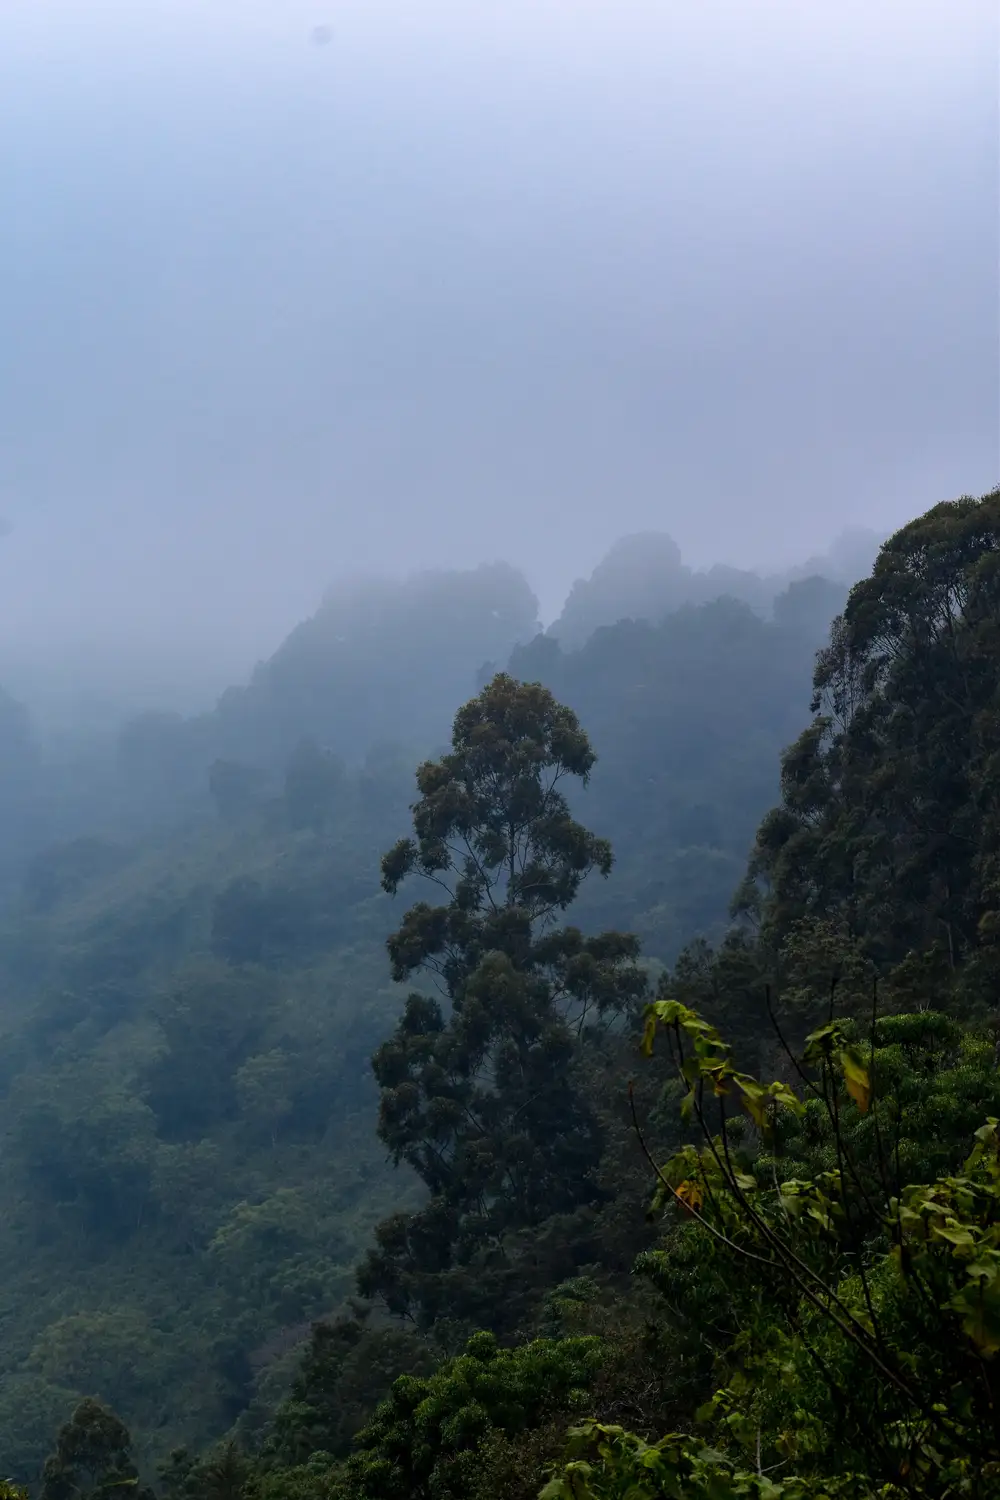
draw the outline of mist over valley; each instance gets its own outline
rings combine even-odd
[[[242,0],[5,0],[0,26],[0,1466],[0,1500],[95,1500],[126,1487],[143,1500],[774,1500],[995,1500],[1000,1472],[999,1072],[1000,224],[996,7],[978,3],[616,0]]]

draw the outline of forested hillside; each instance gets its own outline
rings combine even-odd
[[[649,961],[668,962],[692,935],[719,935],[758,820],[777,790],[777,754],[798,726],[813,656],[844,593],[820,580],[793,586],[769,621],[733,599],[606,627],[575,652],[537,634],[535,599],[512,569],[421,577],[396,591],[372,583],[332,598],[209,717],[145,717],[126,726],[113,752],[93,746],[81,776],[71,760],[30,760],[54,817],[76,831],[31,856],[2,930],[4,1199],[0,1261],[7,1290],[0,1448],[8,1471],[35,1472],[61,1418],[79,1396],[97,1391],[121,1410],[150,1459],[180,1440],[201,1446],[274,1402],[311,1320],[342,1309],[375,1224],[420,1190],[415,1176],[389,1168],[375,1132],[377,1091],[368,1060],[394,1024],[405,996],[386,969],[384,942],[399,914],[379,885],[379,858],[407,826],[417,761],[446,740],[449,717],[499,656],[518,677],[542,681],[586,721],[599,759],[573,806],[616,845],[615,879],[582,888],[578,919],[590,930],[614,923],[640,935]],[[10,746],[31,744],[23,718]]]
[[[101,703],[100,677],[80,683],[80,701],[54,723],[44,706],[37,724],[25,706],[0,692],[0,904],[14,893],[26,858],[61,841],[98,835],[126,841],[203,818],[217,801],[262,801],[277,795],[291,756],[304,745],[317,745],[351,767],[395,761],[408,777],[420,755],[445,743],[456,706],[489,672],[505,666],[513,650],[539,639],[538,602],[522,574],[499,562],[474,569],[417,573],[404,579],[360,578],[332,587],[314,615],[302,621],[244,683],[231,686],[210,711],[186,717],[175,711],[130,708],[127,694],[117,705]],[[684,606],[738,598],[762,619],[776,618],[802,577],[833,580],[807,627],[811,648],[840,604],[851,555],[874,551],[874,537],[848,538],[830,553],[777,578],[721,567],[698,573],[680,563],[678,550],[669,536],[655,535],[636,550],[624,539],[575,590],[550,632],[569,651],[585,646],[595,630],[627,619],[655,625]],[[563,626],[573,612],[578,622],[568,636]],[[587,600],[584,617],[579,617],[578,598]]]
[[[2,932],[4,1373],[0,1436],[7,1472],[41,1489],[48,1500],[137,1480],[176,1500],[529,1497],[764,1497],[993,1496],[1000,1485],[1000,1165],[995,1047],[1000,492],[936,508],[890,539],[852,593],[818,576],[791,583],[765,612],[728,597],[602,625],[578,644],[535,632],[530,598],[502,618],[503,664],[474,632],[441,679],[456,691],[450,746],[418,712],[423,656],[382,643],[379,669],[404,707],[392,750],[380,695],[368,754],[355,727],[337,739],[338,701],[355,705],[367,658],[318,657],[310,627],[212,721],[258,727],[221,746],[198,721],[170,730],[205,786],[151,824],[96,827],[35,857]],[[488,590],[455,588],[463,610],[499,609]]]
[[[842,533],[826,554],[815,556],[784,572],[768,574],[720,563],[701,570],[687,565],[675,540],[663,532],[641,533],[619,539],[588,577],[576,580],[559,615],[546,632],[566,647],[581,646],[596,630],[625,618],[655,621],[687,604],[701,604],[723,597],[737,599],[764,616],[772,610],[775,600],[794,583],[817,576],[842,585],[850,585],[870,569],[881,539],[873,532],[858,529]]]

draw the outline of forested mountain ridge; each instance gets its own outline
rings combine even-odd
[[[505,828],[542,843],[552,876],[565,856],[606,869],[607,850],[570,825],[568,803],[546,818],[546,772],[589,774],[589,745],[572,714],[500,677],[456,718],[452,755],[422,768],[414,834],[382,862],[388,890],[410,870],[465,869],[446,905],[417,901],[389,945],[398,972],[442,958],[452,1000],[450,1019],[415,996],[392,1041],[376,1055],[383,1137],[427,1176],[431,1205],[382,1226],[359,1284],[388,1302],[417,1293],[419,1327],[392,1350],[362,1317],[317,1330],[292,1392],[260,1449],[194,1465],[179,1457],[173,1473],[189,1496],[212,1494],[222,1463],[242,1494],[448,1497],[538,1493],[550,1500],[675,1497],[841,1500],[995,1495],[1000,1485],[1000,1146],[992,903],[997,831],[989,812],[996,683],[1000,493],[938,507],[885,544],[871,578],[856,586],[815,668],[814,723],[784,757],[781,805],[765,817],[735,909],[744,919],[714,952],[695,943],[646,1004],[640,1049],[653,1075],[628,1086],[630,1120],[652,1193],[647,1245],[635,1212],[641,1203],[611,1100],[635,1066],[634,1039],[602,1016],[633,1016],[643,987],[596,977],[594,959],[624,977],[638,952],[626,934],[604,933],[570,985],[536,982],[537,967],[579,942],[564,928],[550,951],[518,883],[537,889],[533,858],[513,859],[505,899],[496,907],[481,868],[503,863]],[[545,1181],[576,1108],[569,1100],[521,1143],[514,1112],[520,1072],[480,1068],[483,1042],[529,1055],[574,1028],[571,1002],[593,984],[595,1026],[578,1028],[567,1079],[579,1088],[601,1164],[573,1210],[519,1219],[497,1238],[496,1214],[530,1212],[497,1176],[477,1221],[480,1164],[512,1158]],[[520,1285],[515,1328],[505,1298],[480,1313],[494,1331],[476,1333],[456,1356],[434,1344],[467,1301],[471,1272]],[[381,1352],[401,1373],[352,1442],[343,1418],[357,1412],[358,1349]],[[477,1018],[484,996],[493,996],[490,1030]],[[717,1027],[733,1029],[750,1072]],[[479,921],[500,926],[484,948]],[[631,1245],[638,1282],[623,1278]],[[457,1207],[471,1189],[466,1228]]]
[[[810,675],[814,653],[847,594],[836,585],[815,577],[794,584],[775,601],[774,620],[764,620],[745,603],[727,598],[669,613],[657,624],[632,619],[598,630],[580,650],[566,651],[542,636],[513,652],[509,668],[518,679],[541,680],[580,715],[599,758],[586,797],[587,819],[614,840],[617,878],[607,886],[583,888],[578,909],[586,921],[612,921],[637,933],[652,954],[667,960],[696,935],[721,936],[731,894],[740,880],[761,808],[774,796],[774,764],[801,722],[801,685]]]
[[[210,810],[208,769],[218,761],[242,776],[244,796],[275,796],[289,758],[303,740],[313,741],[351,765],[395,755],[406,766],[445,742],[455,706],[472,690],[481,671],[504,666],[512,649],[538,637],[538,603],[523,575],[505,563],[470,569],[418,573],[404,579],[353,579],[332,587],[318,610],[296,628],[244,683],[227,689],[212,710],[191,716],[149,708],[113,713],[88,699],[85,677],[79,685],[83,699],[66,723],[33,725],[26,709],[8,697],[0,699],[0,822],[5,834],[0,856],[0,903],[15,890],[25,858],[56,842],[99,834],[116,839],[140,837],[202,817]],[[655,624],[687,603],[709,603],[723,596],[740,597],[764,617],[780,613],[790,581],[722,568],[691,575],[699,585],[677,589],[674,542],[658,535],[640,558],[614,564],[623,544],[613,549],[587,585],[586,617],[569,637],[557,626],[566,646],[582,647],[595,629],[629,619]],[[845,559],[834,554],[797,571],[841,579]],[[832,585],[827,618],[840,606],[839,585]],[[809,625],[810,634],[825,629],[826,619]],[[601,581],[612,564],[613,587]]]
[[[737,599],[765,617],[772,612],[778,599],[796,582],[818,576],[847,587],[869,570],[880,543],[876,533],[857,530],[844,532],[825,554],[812,557],[802,564],[781,573],[767,574],[719,563],[705,569],[695,569],[684,563],[680,549],[672,537],[662,532],[639,533],[619,539],[587,578],[575,581],[558,618],[549,626],[547,633],[569,648],[581,646],[595,630],[627,618],[655,622],[685,605],[708,603],[722,597]]]
[[[945,988],[958,987],[966,1004],[993,1007],[997,976],[994,942],[1000,887],[997,769],[1000,764],[998,673],[1000,598],[1000,506],[994,497],[938,507],[903,531],[883,552],[871,577],[858,584],[819,658],[814,680],[813,721],[782,758],[782,803],[761,825],[750,867],[746,905],[761,910],[768,942],[780,948],[794,926],[821,919],[844,928],[863,954],[902,984],[901,968],[917,962]],[[761,887],[770,894],[761,908],[757,896]]]
[[[797,742],[830,592],[818,581],[797,584],[769,622],[731,600],[605,628],[574,653],[543,637],[523,646],[456,719],[451,752],[420,767],[413,843],[378,861],[405,825],[413,794],[393,761],[381,785],[313,745],[267,792],[216,772],[217,823],[63,880],[49,873],[4,941],[11,1005],[5,1109],[7,1193],[20,1204],[10,1239],[6,1328],[19,1342],[0,1432],[18,1433],[9,1466],[26,1474],[53,1409],[90,1390],[120,1406],[148,1456],[186,1426],[199,1445],[235,1418],[234,1445],[196,1460],[179,1452],[157,1480],[166,1493],[376,1497],[535,1494],[560,1458],[568,1426],[595,1415],[573,1441],[589,1467],[555,1474],[550,1494],[833,1496],[991,1494],[989,1407],[993,1278],[989,1128],[952,1187],[985,1117],[1000,1112],[991,1024],[994,827],[990,813],[999,494],[938,508],[885,544],[871,579],[855,587],[816,667],[817,719]],[[104,1419],[83,1407],[50,1466],[46,1493],[82,1479],[72,1455]],[[894,1276],[901,1246],[932,1295],[919,1328]],[[69,1223],[89,1259],[85,1274],[50,1297]],[[383,1147],[409,1167],[386,1172],[360,1074],[374,1050]],[[967,1413],[929,1439],[926,1414],[974,1381]],[[978,1250],[975,1274],[936,1231],[915,1247],[906,1236],[933,1221]],[[498,834],[516,805],[524,839],[504,876]],[[129,1469],[126,1439],[105,1425],[105,1477]],[[680,1046],[684,1077],[663,1087],[661,1043]],[[184,1248],[168,1247],[173,1202],[193,1214]],[[389,897],[409,871],[423,881],[403,918]],[[724,911],[759,827],[730,932]],[[636,1027],[650,994],[645,1037],[654,1061],[636,1063]],[[704,1084],[722,1105],[728,1145],[701,1101]],[[415,984],[405,1009],[383,958],[387,936],[396,980]],[[199,1324],[199,1342],[176,1319],[178,1293]],[[839,1427],[832,1416],[844,1380],[856,1392]],[[364,1304],[346,1302],[358,1259]],[[301,1356],[301,1326],[326,1313]],[[283,1381],[297,1367],[290,1399],[273,1411]],[[801,1075],[770,1031],[769,1009]],[[149,1298],[141,1266],[163,1282]],[[736,1039],[739,1065],[713,1027]],[[568,800],[551,802],[550,770]],[[692,1088],[686,1124],[674,1111]]]
[[[332,590],[317,613],[297,627],[243,689],[233,688],[222,697],[215,714],[215,739],[221,754],[239,755],[267,765],[282,764],[301,737],[310,736],[345,758],[355,760],[379,743],[437,744],[443,740],[455,701],[466,692],[476,670],[484,661],[505,660],[515,645],[530,639],[538,632],[538,602],[521,573],[506,564],[497,563],[466,571],[417,573],[407,580],[367,579]]]
[[[183,822],[202,821],[212,808],[210,769],[217,761],[231,768],[230,787],[241,773],[245,801],[278,795],[288,761],[302,741],[314,742],[353,767],[384,764],[403,752],[407,773],[417,755],[444,741],[455,704],[474,687],[476,672],[485,660],[505,661],[512,647],[538,633],[537,602],[523,576],[509,565],[498,563],[471,569],[419,573],[405,579],[362,579],[342,583],[240,684],[228,688],[211,711],[192,715],[146,709],[99,733],[62,726],[58,734],[33,729],[24,707],[0,697],[0,794],[8,797],[0,806],[7,837],[0,861],[0,901],[9,895],[27,855],[68,839],[100,835],[116,839],[145,838]]]
[[[385,969],[383,944],[397,917],[379,886],[379,859],[408,823],[415,763],[433,742],[406,749],[384,745],[352,758],[305,733],[335,724],[350,656],[319,659],[308,674],[297,636],[284,647],[293,681],[304,681],[311,718],[297,715],[284,688],[277,708],[262,685],[251,690],[264,726],[284,722],[286,752],[266,763],[258,736],[241,756],[200,740],[201,721],[142,722],[126,732],[108,793],[95,798],[88,832],[46,848],[29,863],[17,903],[0,930],[4,1043],[0,1124],[8,1144],[0,1161],[8,1212],[0,1233],[0,1261],[8,1291],[0,1443],[11,1473],[37,1469],[59,1418],[78,1396],[97,1391],[117,1403],[149,1455],[182,1438],[196,1446],[269,1406],[308,1320],[341,1307],[376,1221],[414,1189],[387,1169],[375,1132],[376,1093],[368,1062],[404,1002]],[[687,608],[659,622],[610,625],[576,653],[536,635],[510,663],[516,675],[539,678],[591,721],[598,762],[573,806],[616,844],[615,878],[581,894],[578,919],[587,930],[626,925],[641,935],[651,961],[668,962],[691,935],[719,936],[758,818],[775,794],[777,755],[798,727],[813,657],[835,603],[818,583],[798,586],[806,606],[788,623],[765,620],[734,600]],[[425,667],[384,700],[399,716],[399,740],[409,738],[408,703],[469,696],[492,629],[517,636],[489,592],[445,579],[464,610],[484,604],[490,624],[460,640],[464,687],[431,677],[435,656],[423,642]],[[438,597],[428,583],[393,606],[396,636]],[[109,1376],[142,1358],[144,1378]],[[518,600],[523,592],[508,574],[490,574]],[[527,599],[522,616],[530,636],[535,604]],[[144,797],[152,803],[135,821],[128,810]],[[384,620],[384,598],[370,612]]]

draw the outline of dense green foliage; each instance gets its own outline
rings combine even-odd
[[[730,1050],[714,1028],[676,1000],[662,999],[649,1008],[644,1051],[663,1033],[686,1092],[682,1109],[697,1125],[702,1145],[687,1145],[657,1172],[656,1210],[679,1209],[700,1254],[699,1304],[683,1308],[682,1317],[697,1312],[701,1329],[729,1330],[718,1342],[717,1374],[727,1378],[697,1417],[714,1429],[712,1449],[674,1437],[659,1449],[651,1493],[678,1494],[700,1464],[706,1493],[757,1494],[761,1474],[783,1475],[776,1493],[866,1495],[872,1493],[938,1495],[994,1493],[1000,1470],[993,1357],[1000,1349],[1000,1167],[996,1115],[965,1139],[974,1149],[957,1172],[927,1183],[922,1173],[937,1159],[954,1155],[970,1110],[996,1108],[1000,1090],[993,1050],[934,1012],[875,1020],[867,1045],[852,1041],[850,1029],[829,1022],[807,1038],[795,1088],[780,1080],[766,1087],[735,1068]],[[677,1257],[670,1248],[647,1255],[644,1268],[664,1295],[678,1296]],[[628,1468],[636,1450],[617,1438],[609,1466]],[[925,1131],[933,1119],[940,1133],[929,1142]]]
[[[318,1315],[335,1310],[353,1287],[353,1266],[379,1217],[409,1189],[389,1181],[372,1125],[376,1099],[366,1060],[394,1020],[398,1003],[380,952],[390,923],[378,890],[378,834],[362,779],[354,785],[335,835],[292,830],[275,814],[197,828],[82,880],[79,851],[67,849],[55,890],[12,923],[4,939],[5,1011],[2,1174],[5,1212],[0,1244],[6,1296],[5,1361],[0,1418],[7,1467],[30,1473],[74,1398],[95,1392],[121,1409],[147,1448],[184,1435],[200,1443],[225,1430]],[[382,792],[386,821],[392,820],[392,781]]]
[[[574,1054],[633,1008],[646,989],[634,936],[610,932],[587,938],[576,928],[553,926],[589,873],[610,873],[611,848],[573,819],[560,785],[568,776],[587,780],[596,758],[574,715],[542,688],[499,675],[456,717],[451,755],[419,767],[413,838],[400,841],[383,859],[383,885],[393,894],[406,876],[418,871],[447,903],[417,902],[388,941],[394,978],[401,981],[423,971],[435,977],[449,1007],[419,993],[410,994],[395,1034],[374,1056],[374,1072],[381,1089],[379,1133],[397,1163],[407,1161],[428,1188],[427,1204],[382,1226],[358,1282],[363,1294],[381,1297],[390,1311],[432,1320],[446,1309],[454,1316],[488,1319],[502,1303],[511,1318],[528,1273],[511,1252],[512,1235],[600,1198],[595,1175],[603,1148],[598,1118],[584,1095]]]
[[[1000,496],[940,506],[889,540],[871,576],[856,587],[817,664],[812,724],[783,757],[783,802],[761,825],[745,897],[749,906],[762,885],[770,894],[763,910],[766,940],[777,948],[795,927],[821,920],[839,932],[898,986],[922,983],[914,968],[934,973],[943,987],[961,986],[966,1001],[993,1005],[997,974],[993,942],[998,896],[997,756],[1000,751],[997,658],[1000,638]]]
[[[95,1400],[87,1399],[80,1404],[58,1434],[55,1451],[46,1461],[43,1471],[41,1493],[42,1500],[74,1500],[81,1496],[94,1496],[121,1488],[136,1489],[140,1497],[150,1493],[139,1486],[138,1471],[132,1457],[130,1434],[119,1418]]]
[[[998,844],[991,801],[998,603],[995,586],[1000,494],[938,508],[889,541],[870,579],[856,587],[816,667],[815,723],[785,757],[782,805],[764,820],[737,910],[755,919],[756,937],[735,933],[718,956],[691,954],[648,1011],[644,1051],[665,1033],[692,1138],[660,1166],[636,1123],[657,1180],[652,1212],[665,1215],[664,1243],[638,1265],[670,1307],[692,1369],[702,1366],[703,1405],[690,1407],[687,1430],[662,1437],[597,1420],[575,1426],[565,1464],[543,1491],[547,1499],[616,1496],[815,1497],[992,1496],[1000,1489],[1000,1164],[991,874]],[[739,1068],[715,1027],[670,993],[677,987],[748,1027],[739,1010],[759,987],[772,1024],[778,1079],[767,1087]],[[828,1017],[795,1048],[794,1041],[824,1011]]]
[[[516,577],[502,571],[485,578],[444,575],[389,598],[383,590],[334,598],[238,696],[201,721],[162,716],[133,723],[110,760],[58,758],[40,768],[49,819],[67,835],[34,856],[0,934],[3,1028],[0,1262],[6,1290],[0,1448],[8,1472],[34,1475],[73,1403],[94,1393],[116,1405],[146,1463],[181,1440],[199,1449],[237,1422],[250,1442],[292,1377],[312,1319],[343,1314],[366,1248],[381,1254],[374,1228],[419,1208],[421,1183],[405,1163],[394,1172],[376,1135],[378,1092],[368,1059],[393,1032],[407,996],[386,971],[383,943],[400,919],[380,887],[380,858],[406,828],[420,753],[435,754],[453,706],[468,696],[484,657],[502,655],[534,622]],[[669,962],[686,937],[718,934],[758,818],[775,794],[778,750],[793,734],[829,609],[820,604],[807,630],[722,602],[647,625],[615,625],[574,654],[541,639],[513,672],[542,681],[585,718],[598,759],[580,796],[569,776],[570,816],[616,838],[615,876],[584,883],[561,952],[537,950],[533,984],[592,963],[629,964],[592,948],[592,935],[611,925],[642,937],[649,961]],[[396,1371],[426,1369],[474,1332],[489,1301],[508,1329],[540,1329],[550,1288],[598,1263],[624,1278],[646,1231],[614,1209],[622,1180],[640,1181],[620,1107],[626,1045],[577,1047],[572,1016],[564,1013],[536,1056],[558,1075],[565,1148],[579,1154],[575,1189],[562,1191],[555,1166],[533,1189],[548,1223],[522,1206],[507,1227],[505,1290],[437,1320],[429,1353],[371,1324],[344,1376],[345,1426],[360,1427]],[[22,715],[14,715],[20,767],[39,770]],[[417,749],[363,743],[388,726],[365,707],[392,715],[393,738]],[[350,686],[352,727],[333,733]],[[413,976],[425,1001],[436,992],[427,973]],[[507,1093],[507,1119],[524,1125],[519,1103]],[[350,654],[371,691],[358,699]]]
[[[369,1424],[357,1437],[357,1452],[348,1465],[348,1480],[354,1493],[372,1500],[455,1500],[476,1488],[480,1463],[479,1446],[492,1428],[515,1434],[540,1423],[546,1413],[585,1403],[601,1363],[602,1351],[597,1338],[538,1340],[509,1351],[499,1349],[492,1334],[476,1334],[462,1355],[446,1362],[429,1378],[401,1377],[394,1384],[388,1398],[377,1407]]]
[[[99,825],[35,858],[0,949],[7,994],[2,1112],[7,1369],[0,1418],[7,1467],[52,1496],[151,1482],[169,1500],[518,1500],[689,1495],[780,1500],[992,1496],[1000,1484],[1000,1167],[995,964],[999,494],[939,507],[885,543],[871,577],[854,587],[814,667],[814,722],[797,738],[813,655],[844,597],[821,578],[803,578],[774,601],[771,620],[732,597],[605,626],[569,652],[551,636],[524,642],[455,717],[449,750],[435,748],[432,710],[408,738],[421,749],[414,801],[406,751],[357,752],[329,728],[350,653],[323,667],[312,630],[239,703],[281,702],[281,744],[256,731],[226,743],[185,722],[130,730],[122,775],[172,741],[180,785],[199,766],[201,807],[184,827],[154,835]],[[384,678],[419,691],[414,656],[401,656]],[[597,607],[613,568],[573,608]],[[413,899],[400,916],[391,901],[405,881]],[[313,698],[326,669],[332,686],[322,709]]]

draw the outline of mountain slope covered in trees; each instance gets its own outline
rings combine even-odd
[[[0,1230],[0,1262],[7,1294],[0,1415],[0,1450],[11,1473],[37,1468],[59,1417],[81,1396],[98,1393],[118,1405],[148,1457],[183,1439],[196,1447],[272,1405],[312,1319],[342,1310],[376,1223],[420,1194],[417,1178],[390,1170],[375,1132],[378,1093],[368,1060],[392,1029],[406,997],[386,970],[383,945],[398,916],[379,884],[379,859],[407,824],[419,754],[434,749],[434,716],[472,692],[483,657],[534,624],[530,596],[497,624],[498,595],[446,578],[388,606],[381,596],[356,618],[354,673],[371,673],[380,703],[395,708],[400,744],[349,754],[356,728],[329,742],[345,712],[367,713],[347,692],[345,642],[326,661],[315,643],[343,633],[325,616],[289,643],[241,697],[249,741],[204,741],[204,720],[132,725],[92,804],[93,823],[33,857],[0,934],[4,1037],[0,1123],[6,1144],[0,1163],[7,1212]],[[668,963],[690,936],[719,936],[757,821],[777,790],[777,754],[796,729],[814,652],[841,595],[813,583],[794,619],[767,621],[733,600],[692,607],[654,624],[627,621],[601,631],[577,653],[539,637],[511,659],[514,674],[540,680],[587,719],[598,758],[587,789],[571,795],[573,810],[616,844],[615,878],[583,889],[575,918],[589,932],[616,925],[641,936],[650,962]],[[435,675],[436,641],[418,630],[420,608],[434,614],[457,655]],[[524,591],[508,574],[490,574],[519,601]],[[491,623],[470,630],[476,609]],[[422,700],[429,717],[406,716]],[[215,725],[235,712],[224,701]]]
[[[885,543],[872,574],[844,598],[820,579],[801,580],[775,602],[772,620],[731,599],[601,628],[575,651],[546,636],[522,644],[455,719],[450,751],[420,763],[415,800],[398,755],[352,766],[321,744],[295,741],[276,788],[214,764],[216,819],[118,851],[65,847],[36,870],[6,934],[5,1191],[13,1212],[1,1238],[9,1364],[0,1422],[10,1468],[27,1477],[78,1397],[97,1395],[129,1422],[143,1472],[165,1496],[455,1500],[482,1495],[768,1497],[991,1496],[1000,1480],[998,1081],[995,1033],[996,822],[994,812],[1000,492],[938,508]],[[82,1405],[60,1435],[42,1485],[46,1500],[134,1477],[127,1433],[102,1406]],[[814,720],[799,734],[813,676]]]
[[[555,992],[565,1035],[586,962],[570,987],[539,982],[530,904],[512,877],[497,908],[482,908],[481,850],[502,861],[504,834],[527,818],[532,838],[589,859],[604,857],[561,807],[549,832],[544,773],[564,763],[543,730],[554,711],[499,678],[457,719],[453,756],[422,769],[414,841],[385,857],[382,878],[391,889],[408,869],[444,870],[456,829],[471,860],[446,906],[417,901],[389,946],[408,966],[442,957],[452,999],[451,1020],[416,1000],[375,1067],[382,1087],[382,1137],[398,1139],[445,1200],[421,1234],[414,1219],[383,1225],[360,1284],[388,1302],[417,1274],[418,1323],[394,1355],[399,1375],[352,1440],[340,1422],[358,1347],[385,1350],[385,1333],[359,1319],[316,1331],[289,1400],[257,1449],[238,1456],[241,1492],[359,1497],[541,1495],[547,1500],[696,1496],[766,1500],[995,1495],[1000,1484],[1000,1166],[993,877],[997,840],[990,799],[996,722],[1000,493],[939,507],[886,543],[871,578],[856,586],[815,668],[814,722],[784,756],[780,804],[765,817],[734,909],[742,919],[714,950],[695,943],[659,981],[638,1032],[630,1034],[640,989],[594,979],[595,1007],[566,1059],[599,1143],[588,1191],[571,1206],[499,1227],[524,1196],[495,1177],[487,1187],[488,1214],[449,1237],[450,1172],[459,1192],[477,1191],[477,1125],[463,1107],[479,1066],[462,1037],[486,1036],[475,1018],[513,996],[519,1045],[538,1046],[551,1027]],[[542,1185],[576,1106],[567,1101],[518,1143],[499,1113],[486,1120],[490,1162],[509,1151]],[[433,1341],[465,1312],[471,1283],[513,1275],[520,1292],[514,1329],[505,1295],[478,1313],[484,1329],[434,1364]],[[609,932],[596,940],[605,962],[634,961],[633,939]],[[211,1494],[211,1465],[181,1463],[186,1494]],[[571,715],[566,730],[578,773],[587,771],[587,741]],[[628,1123],[647,1184],[645,1196],[622,1151]],[[499,749],[503,768],[485,801],[473,793]],[[476,911],[500,930],[481,946]],[[526,766],[534,767],[535,794],[520,790]]]

